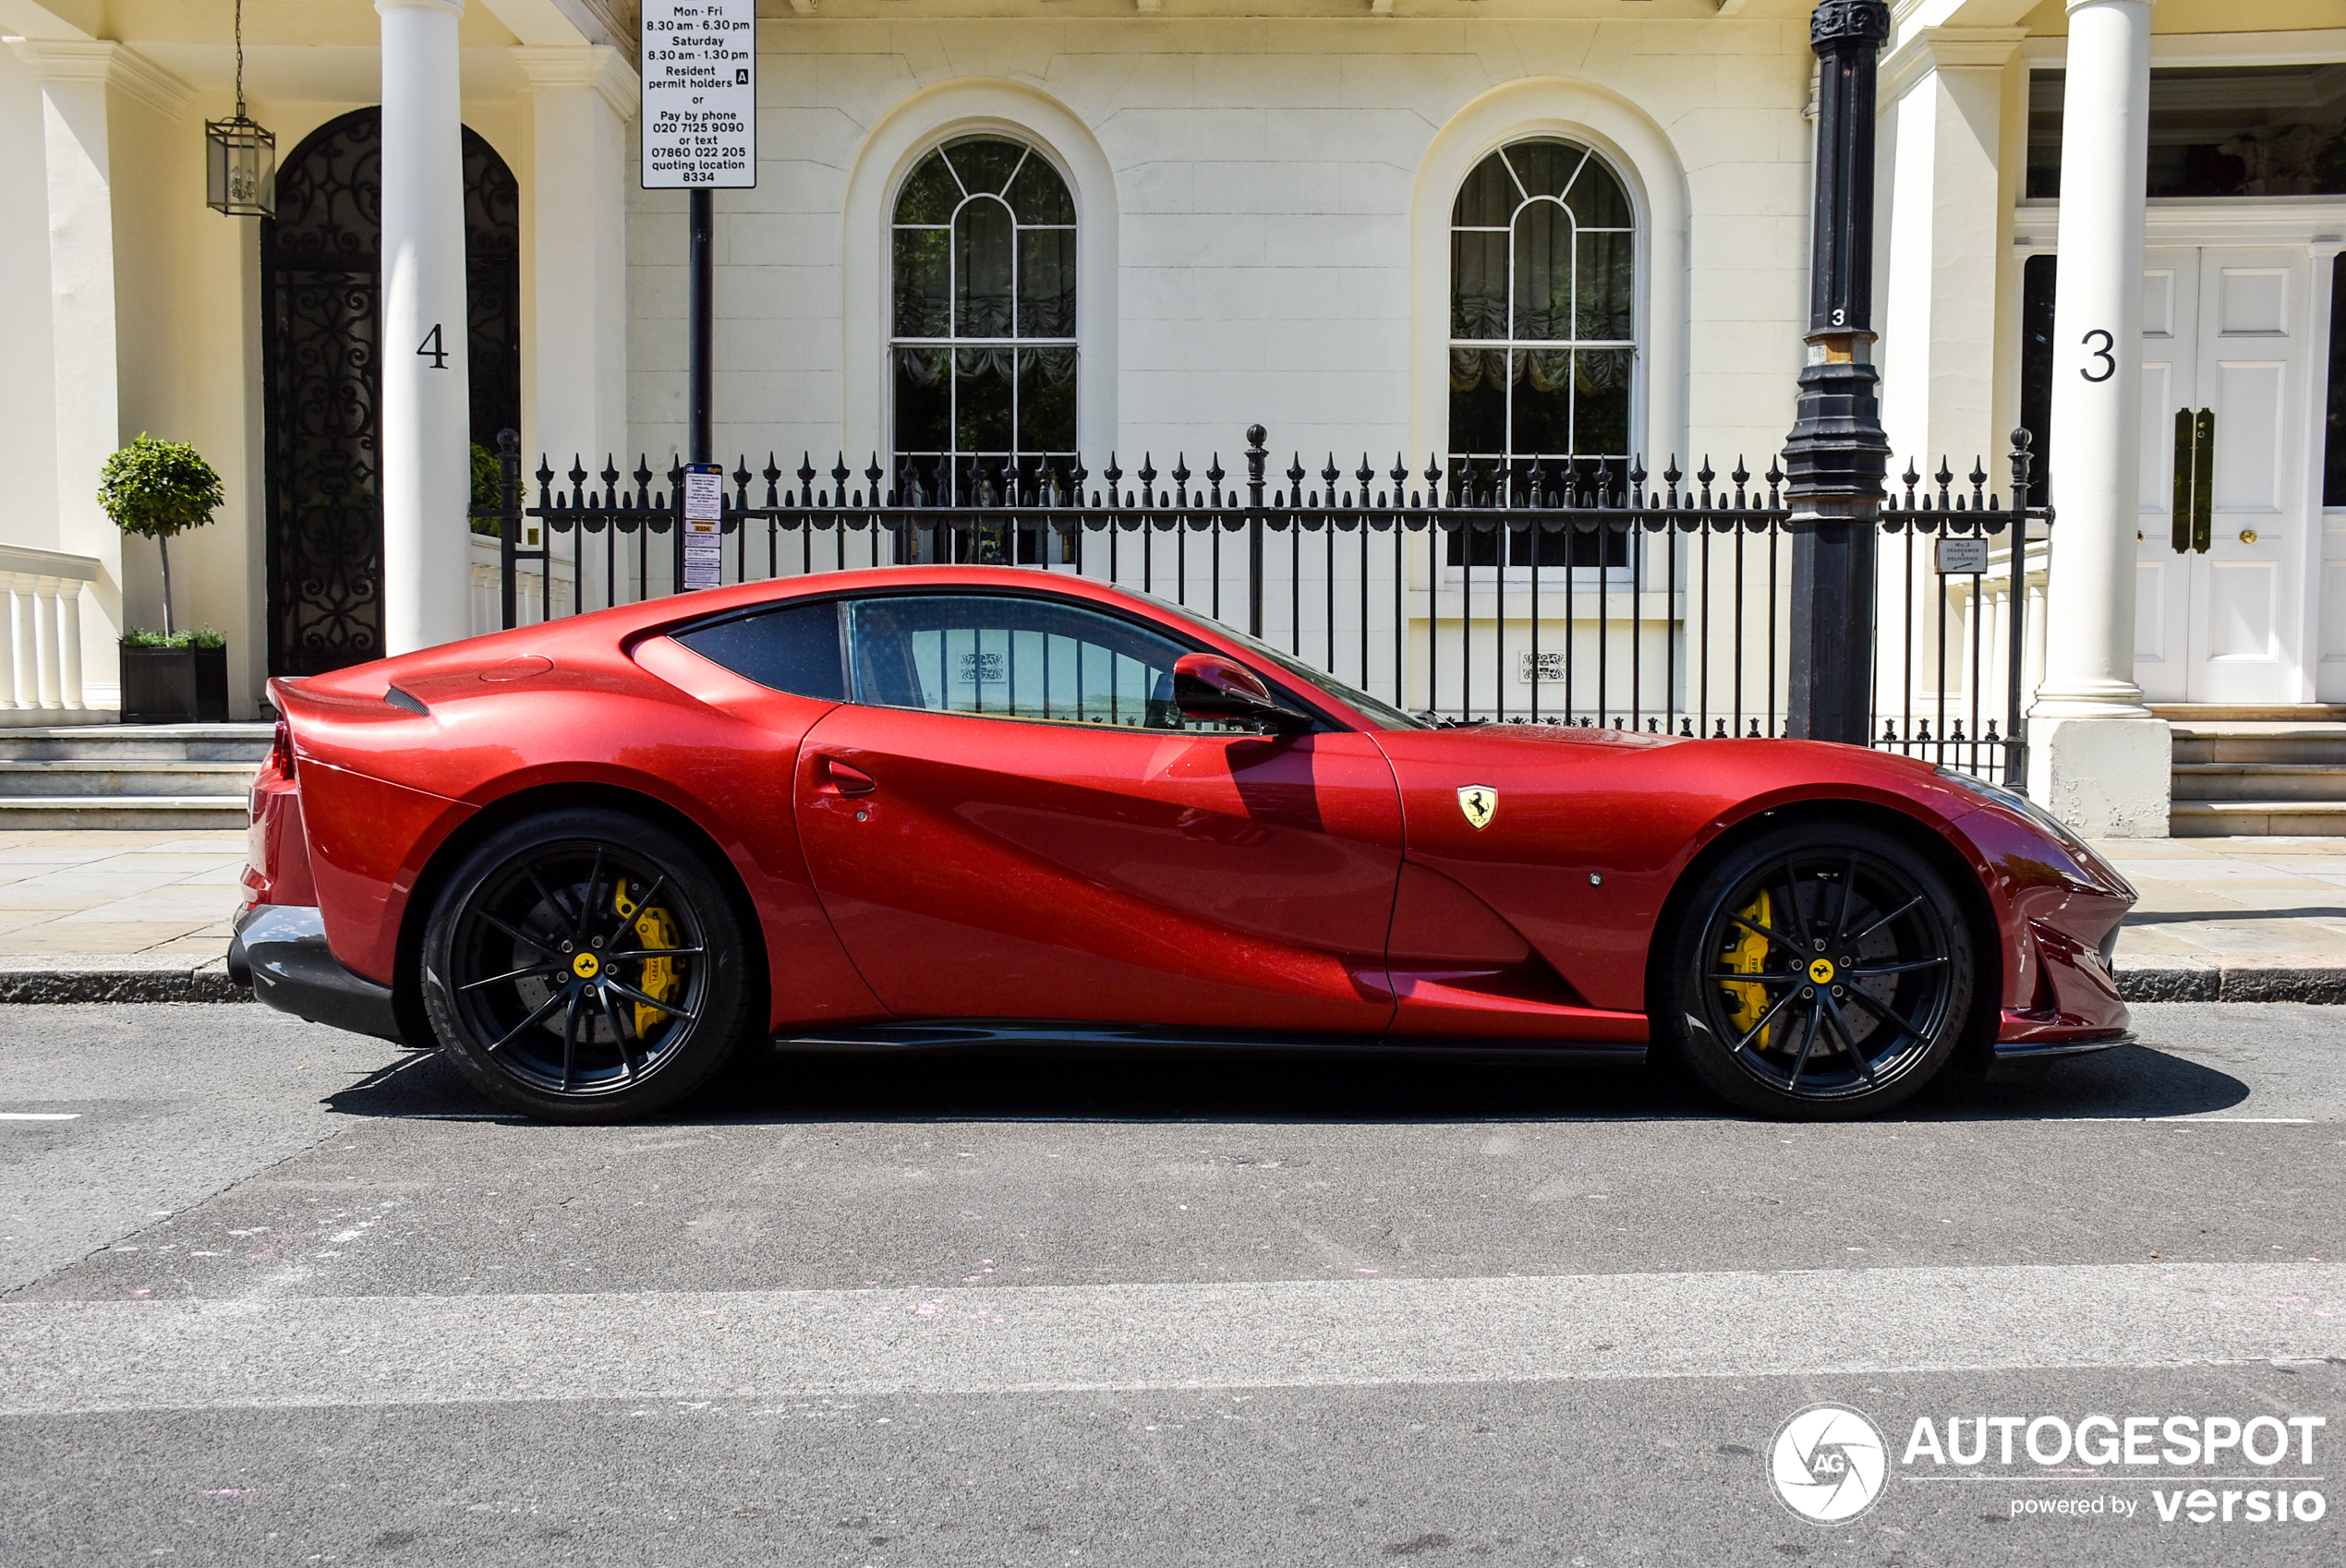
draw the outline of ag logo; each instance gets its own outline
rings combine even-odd
[[[1459,807],[1469,826],[1478,830],[1487,826],[1494,814],[1498,796],[1494,789],[1481,785],[1461,786],[1457,790]]]
[[[1796,1514],[1817,1524],[1835,1525],[1858,1516],[1875,1502],[1883,1488],[1887,1470],[1886,1448],[1878,1430],[1865,1416],[1837,1405],[1819,1405],[1794,1415],[1778,1432],[1770,1452],[1771,1477],[1780,1499]]]

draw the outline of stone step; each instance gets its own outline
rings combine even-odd
[[[2153,715],[2177,725],[2194,725],[2211,722],[2271,722],[2311,723],[2346,721],[2346,705],[2318,704],[2274,705],[2172,704],[2147,704]]]
[[[2171,807],[2171,834],[2174,837],[2266,836],[2346,836],[2346,801],[2267,800],[2174,801]]]
[[[184,831],[244,828],[248,824],[245,802],[215,796],[175,796],[165,795],[85,797],[0,795],[0,830],[157,830]]]
[[[2174,727],[2171,737],[2172,759],[2178,765],[2224,763],[2256,764],[2346,764],[2346,725],[2229,722]]]
[[[236,762],[257,765],[268,755],[275,730],[272,723],[236,723],[215,725],[103,725],[0,729],[0,761]]]
[[[2214,763],[2178,763],[2172,766],[2172,796],[2175,801],[2289,800],[2346,802],[2346,762],[2326,764],[2218,762]]]
[[[250,788],[258,765],[246,761],[211,762],[100,760],[47,760],[40,761],[0,761],[0,797],[89,798],[139,797],[215,797],[242,801]]]

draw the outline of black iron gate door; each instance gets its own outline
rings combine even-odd
[[[381,656],[380,447],[380,110],[368,107],[331,121],[305,139],[278,172],[276,217],[261,232],[269,670],[299,676],[329,670]],[[464,132],[472,439],[493,449],[496,431],[520,424],[518,184],[497,151],[468,128]]]

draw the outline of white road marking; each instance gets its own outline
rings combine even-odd
[[[0,1303],[0,1416],[170,1408],[240,1408],[592,1399],[1390,1385],[2233,1364],[2346,1356],[2346,1264],[2288,1263],[1934,1267],[1853,1270],[958,1288]]]
[[[0,1121],[42,1122],[67,1121],[79,1118],[81,1113],[54,1113],[0,1112]]]

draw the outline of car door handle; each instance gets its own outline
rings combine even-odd
[[[877,788],[877,780],[861,770],[832,758],[826,757],[822,760],[828,786],[842,796],[856,797],[873,793]]]

